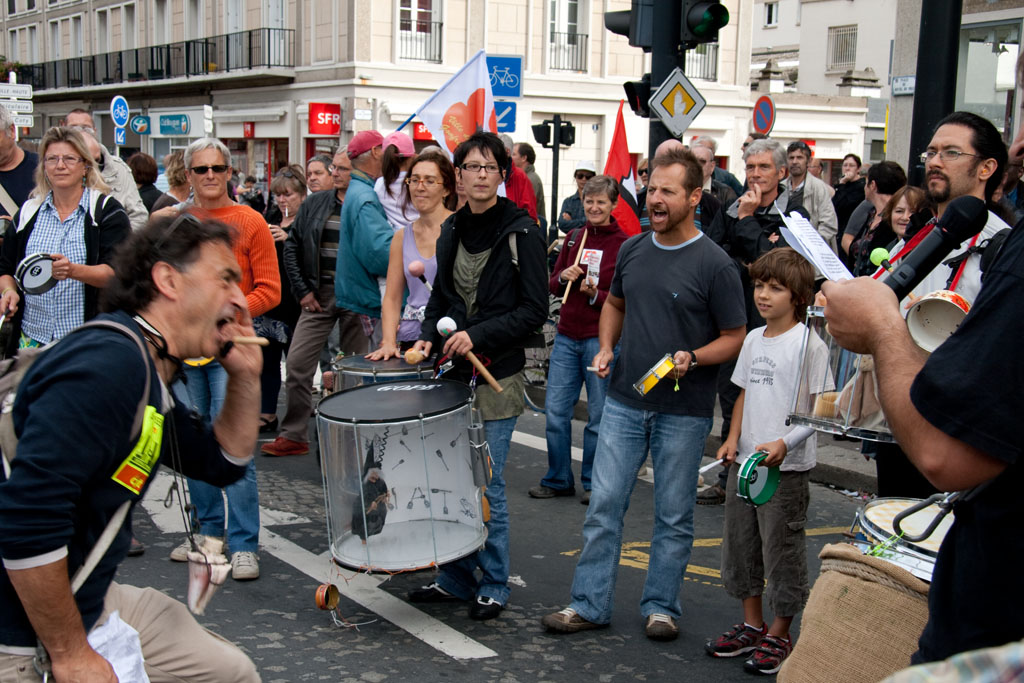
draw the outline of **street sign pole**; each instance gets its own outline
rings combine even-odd
[[[558,185],[559,163],[561,140],[561,126],[562,122],[559,113],[553,116],[553,124],[552,145],[553,149],[551,195],[552,209],[550,214],[553,218],[553,221],[556,227],[559,215],[558,196]]]
[[[651,83],[661,85],[676,67],[683,68],[685,64],[685,51],[681,48],[679,40],[682,15],[680,2],[654,2],[654,8],[651,52],[652,58]],[[651,116],[649,127],[649,149],[648,158],[653,159],[657,146],[666,140],[674,138],[658,117]]]

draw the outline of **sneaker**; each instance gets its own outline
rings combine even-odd
[[[240,551],[231,554],[232,578],[239,581],[252,580],[256,579],[260,576],[258,557],[255,552],[245,551]]]
[[[724,504],[725,500],[725,490],[717,483],[697,493],[696,502],[702,505],[717,505]]]
[[[490,597],[484,596],[477,596],[470,609],[469,614],[470,618],[479,621],[486,621],[497,617],[503,609],[503,605]]]
[[[668,641],[675,640],[678,636],[679,630],[673,619],[668,615],[660,613],[654,613],[648,616],[644,631],[645,635],[650,639],[660,641]]]
[[[436,582],[408,592],[408,601],[416,603],[431,603],[455,601],[460,601],[458,597],[445,590]]]
[[[575,488],[561,489],[556,489],[542,485],[538,485],[529,489],[528,493],[530,497],[538,499],[546,499],[556,497],[575,496]]]
[[[591,491],[584,491],[579,502],[584,505],[589,505],[591,497]]]
[[[575,633],[580,631],[606,628],[609,624],[601,624],[589,621],[582,617],[572,608],[566,608],[558,612],[544,616],[541,621],[544,626],[551,632],[568,633]]]
[[[727,658],[743,655],[755,649],[766,633],[766,626],[762,625],[761,629],[755,629],[744,623],[735,625],[728,631],[714,639],[706,642],[705,649],[709,656]]]
[[[133,536],[131,539],[129,550],[127,552],[127,557],[137,557],[143,555],[145,551],[145,546]]]
[[[295,456],[308,454],[310,445],[306,442],[298,442],[279,436],[274,441],[263,445],[260,451],[265,455],[281,457],[282,456]]]
[[[777,637],[767,633],[752,654],[744,663],[744,670],[749,673],[756,674],[772,675],[777,673],[781,667],[785,659],[792,651],[792,641]]]
[[[188,562],[188,552],[192,551],[192,546],[187,537],[184,542],[172,550],[169,556],[170,560],[177,562]],[[203,544],[205,537],[201,534],[195,534],[194,538],[196,546],[200,546]],[[223,541],[223,538],[218,539]]]

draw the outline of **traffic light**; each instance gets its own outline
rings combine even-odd
[[[639,116],[646,118],[650,117],[649,105],[649,101],[651,97],[651,73],[646,73],[640,81],[630,81],[623,83],[627,101],[633,112]]]
[[[729,13],[727,8],[720,2],[692,0],[685,0],[682,4],[682,12],[680,32],[680,41],[688,48],[692,48],[701,43],[717,42],[719,30],[729,23]]]
[[[540,124],[535,124],[531,126],[535,140],[545,148],[549,148],[555,146],[552,140],[552,125],[556,125],[559,127],[558,140],[559,146],[569,147],[575,143],[575,127],[571,122],[561,120],[561,116],[556,116],[556,120],[546,120]]]
[[[539,124],[533,124],[531,127],[536,142],[546,148],[550,147],[551,141],[551,134],[550,121]]]
[[[567,121],[561,121],[560,144],[564,146],[572,146],[575,142],[575,127],[571,122]]]
[[[630,46],[642,48],[644,52],[650,52],[652,44],[654,5],[654,0],[632,0],[632,9],[605,13],[605,25],[608,30],[619,35],[627,36]]]

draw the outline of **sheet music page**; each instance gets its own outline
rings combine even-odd
[[[787,216],[776,203],[784,223],[786,227],[780,227],[780,231],[786,242],[803,256],[827,278],[834,281],[853,279],[852,275],[828,244],[805,217],[794,211]]]

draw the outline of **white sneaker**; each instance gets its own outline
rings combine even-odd
[[[171,561],[180,562],[187,562],[188,560],[187,553],[192,550],[191,544],[187,538],[184,542],[172,550],[169,557]],[[197,546],[202,546],[205,536],[201,534],[195,534],[194,536],[195,542]],[[218,539],[223,541],[223,537]],[[219,537],[210,537],[214,539]]]
[[[255,552],[246,551],[234,552],[231,557],[232,573],[232,578],[240,581],[257,579],[260,574],[258,557]]]

